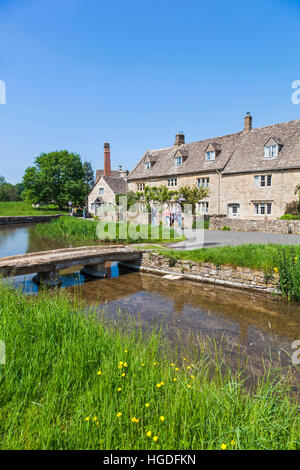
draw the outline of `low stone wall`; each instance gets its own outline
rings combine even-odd
[[[259,220],[223,218],[215,217],[210,217],[210,229],[215,230],[222,230],[224,226],[236,231],[252,232],[254,231],[274,233],[280,233],[287,234],[289,233],[300,234],[300,220],[280,220],[264,219]]]
[[[144,251],[138,264],[131,263],[130,266],[139,270],[149,272],[160,274],[176,274],[181,276],[185,279],[238,288],[257,290],[264,292],[278,292],[277,286],[278,284],[278,274],[274,274],[271,279],[262,271],[244,267],[236,267],[225,265],[218,267],[211,263],[198,263],[190,261],[180,260],[175,260],[171,258],[167,258],[155,252]]]
[[[43,215],[39,216],[0,216],[0,225],[6,225],[25,224],[26,224],[48,222],[56,218],[58,218],[62,216],[60,215]]]

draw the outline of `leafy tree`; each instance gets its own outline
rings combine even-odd
[[[84,203],[86,195],[85,175],[84,168],[79,155],[74,153],[70,153],[66,150],[62,150],[46,154],[44,153],[37,157],[34,162],[34,166],[27,168],[23,178],[24,194],[27,201],[34,204],[41,203],[50,203],[57,204],[60,209],[67,206],[68,202],[71,201],[76,205],[80,205]]]
[[[171,200],[175,198],[178,194],[178,192],[173,190],[169,190],[167,186],[161,185],[158,187],[151,187],[147,186],[145,187],[144,196],[146,201],[148,205],[152,202],[158,202],[162,204]]]
[[[6,183],[5,178],[4,177],[0,175],[0,186],[1,186]]]
[[[94,172],[92,168],[92,166],[90,162],[85,161],[83,164],[84,174],[84,181],[86,188],[86,197],[88,197],[88,196],[94,187],[95,183],[95,177]]]
[[[121,197],[127,197],[127,209],[128,209],[133,205],[140,201],[140,193],[136,193],[133,191],[129,191],[128,193],[124,194],[120,194],[116,195],[116,203],[119,207]]]
[[[6,183],[1,184],[0,187],[0,201],[3,202],[12,202],[21,200],[20,196],[18,193],[16,186],[13,185],[5,182]]]
[[[186,186],[182,186],[179,190],[179,197],[180,197],[184,198],[186,203],[191,205],[192,207],[193,223],[195,222],[196,218],[196,204],[204,198],[208,196],[209,192],[209,189],[207,188],[200,187],[196,186],[192,186],[184,185]]]

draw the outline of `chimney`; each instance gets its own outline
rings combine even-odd
[[[110,150],[110,144],[108,143],[104,143],[104,171],[103,175],[106,176],[111,176],[111,169]]]
[[[244,132],[246,133],[251,131],[252,129],[252,117],[250,113],[251,112],[247,112],[247,113],[244,119]]]
[[[180,132],[176,134],[176,137],[174,145],[177,146],[181,146],[179,145],[185,144],[185,134],[184,136],[183,132]]]

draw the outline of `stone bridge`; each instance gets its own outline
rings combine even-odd
[[[38,283],[43,283],[53,285],[60,285],[59,275],[59,271],[65,269],[75,266],[83,266],[82,273],[97,277],[105,277],[105,263],[109,261],[131,262],[140,259],[142,255],[141,250],[137,250],[119,245],[109,246],[91,246],[75,248],[70,248],[47,251],[14,256],[4,258],[0,258],[0,275],[4,277],[38,273],[34,280]]]

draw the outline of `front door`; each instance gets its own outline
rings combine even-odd
[[[240,215],[240,205],[238,204],[229,204],[228,207],[228,214],[229,218],[238,218]]]

